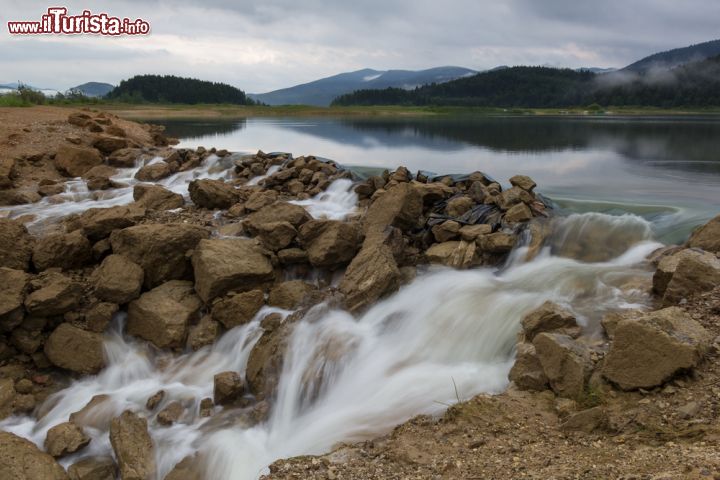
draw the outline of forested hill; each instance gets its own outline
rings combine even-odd
[[[430,85],[411,90],[391,89],[377,90],[362,90],[338,97],[332,104],[337,105],[428,105],[544,108],[580,106],[596,103],[606,106],[649,106],[666,107],[689,106],[699,107],[710,106],[720,106],[720,56],[694,62],[661,72],[636,73],[620,72],[603,74],[545,67],[516,67],[480,73],[474,76],[436,85]]]
[[[720,40],[714,40],[680,48],[674,49],[654,54],[644,58],[629,65],[622,70],[641,74],[653,70],[674,68],[675,67],[690,62],[703,60],[720,55]]]
[[[107,95],[108,98],[131,102],[172,103],[183,103],[187,104],[208,103],[255,104],[242,90],[227,84],[173,76],[147,75],[139,75],[123,81]]]

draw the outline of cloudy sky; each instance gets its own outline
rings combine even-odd
[[[457,65],[481,70],[499,65],[531,65],[620,67],[649,54],[720,37],[717,20],[720,16],[720,3],[716,0],[243,0],[147,0],[137,0],[40,2],[36,0],[0,0],[0,82],[22,81],[43,88],[65,89],[87,81],[101,81],[115,84],[135,74],[150,73],[173,74],[226,82],[253,94],[302,83],[333,74],[367,67],[379,69],[420,69],[443,65]],[[67,5],[72,15],[88,9],[121,17],[142,18],[151,24],[151,34],[146,37],[54,36],[11,36],[7,30],[6,21],[38,20],[48,6],[59,4]]]

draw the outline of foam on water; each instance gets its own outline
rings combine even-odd
[[[357,208],[358,197],[353,188],[353,182],[348,179],[337,179],[327,189],[311,199],[290,202],[304,207],[314,218],[319,219],[324,218],[332,220],[341,220],[346,218],[354,212]]]

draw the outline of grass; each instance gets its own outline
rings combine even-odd
[[[29,107],[33,105],[33,104],[23,99],[19,95],[9,94],[0,95],[0,107]]]

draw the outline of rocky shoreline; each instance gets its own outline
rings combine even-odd
[[[7,134],[0,164],[0,205],[53,205],[73,201],[66,194],[79,177],[91,200],[105,200],[115,191],[132,190],[132,201],[104,208],[89,208],[61,219],[39,222],[32,211],[0,220],[0,420],[11,415],[32,415],[40,420],[48,407],[44,400],[73,381],[101,371],[108,363],[103,344],[114,317],[125,318],[125,333],[169,355],[213,346],[227,330],[250,322],[265,306],[279,310],[261,319],[262,333],[251,350],[245,372],[225,371],[215,374],[213,397],[177,400],[160,391],[148,398],[145,410],[99,415],[104,400],[100,394],[48,430],[43,451],[14,434],[0,431],[0,477],[57,479],[154,478],[156,469],[148,424],[161,428],[236,411],[248,426],[265,420],[272,409],[287,343],[296,323],[319,308],[341,308],[358,315],[414,279],[418,270],[436,265],[458,269],[502,265],[511,251],[522,244],[526,261],[535,257],[545,243],[553,213],[528,176],[514,176],[508,189],[481,172],[460,176],[434,176],[401,168],[364,179],[334,163],[310,156],[262,153],[243,156],[213,149],[175,149],[160,127],[136,124],[99,111],[63,112],[64,118],[38,122]],[[660,397],[670,406],[693,391],[677,421],[708,420],[711,426],[691,435],[710,446],[716,427],[717,386],[704,393],[696,385],[714,379],[713,359],[718,353],[718,282],[720,278],[720,216],[694,233],[687,246],[662,249],[649,259],[656,268],[652,286],[659,310],[606,315],[602,341],[587,337],[571,313],[551,302],[524,317],[508,393],[493,397],[482,396],[453,407],[440,421],[418,418],[374,443],[343,447],[323,457],[303,457],[273,464],[269,478],[391,478],[439,475],[443,478],[525,476],[543,478],[534,467],[512,468],[529,460],[517,449],[487,452],[505,466],[494,467],[466,460],[509,439],[509,428],[535,412],[558,441],[578,435],[593,438],[626,435],[646,441],[638,431],[638,415],[657,419],[643,401]],[[334,218],[314,218],[309,207],[343,182],[355,201],[354,208]],[[114,456],[91,457],[74,462],[66,471],[57,461],[89,447],[88,429],[107,431]],[[473,439],[433,454],[419,443],[430,438],[453,438],[460,433]],[[190,455],[165,477],[170,479],[201,478],[196,459]],[[206,177],[190,178],[180,194],[161,182],[210,164]],[[117,181],[116,172],[136,167],[130,185]],[[475,410],[496,412],[494,422],[479,422]],[[684,440],[674,417],[662,425]],[[626,409],[635,402],[640,413],[632,418]],[[555,476],[576,474],[549,470]]]

